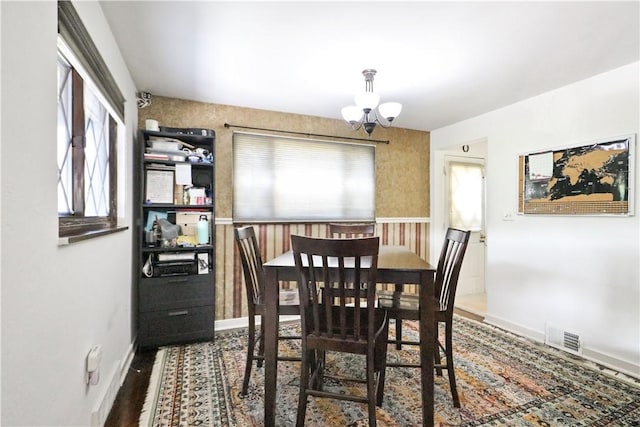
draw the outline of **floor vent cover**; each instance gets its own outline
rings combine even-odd
[[[568,352],[573,354],[582,355],[582,346],[579,334],[571,332],[569,332],[551,325],[546,325],[545,344]]]

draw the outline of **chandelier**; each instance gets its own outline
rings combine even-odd
[[[357,130],[361,128],[369,135],[371,135],[377,124],[385,128],[390,127],[393,120],[401,113],[402,106],[399,102],[388,102],[378,105],[380,98],[379,94],[373,92],[373,82],[376,71],[375,69],[365,69],[362,73],[365,79],[365,91],[355,95],[355,105],[345,107],[341,110],[343,118],[351,125],[352,129]]]

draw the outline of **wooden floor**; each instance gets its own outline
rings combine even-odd
[[[120,389],[104,427],[119,427],[138,426],[138,421],[145,399],[151,373],[155,358],[155,350],[147,350],[149,351],[139,352],[134,356],[131,367],[123,385]],[[460,315],[478,321],[483,321],[483,317],[467,311],[456,309],[455,312]]]
[[[145,399],[150,377],[154,362],[156,351],[152,350],[136,353],[124,383],[117,394],[114,404],[105,423],[105,427],[119,427],[138,426],[138,421]]]

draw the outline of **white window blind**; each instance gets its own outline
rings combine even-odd
[[[375,147],[371,145],[336,142],[280,136],[235,132],[233,138],[233,214],[235,222],[263,222],[267,221],[288,222],[344,221],[370,221],[374,219],[375,187]]]
[[[467,230],[478,231],[482,229],[483,225],[483,189],[484,185],[483,180],[483,166],[479,164],[467,163],[460,163],[450,162],[450,184],[449,222],[451,227]]]

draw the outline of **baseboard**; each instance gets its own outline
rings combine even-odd
[[[135,353],[135,346],[133,342],[129,347],[122,362],[113,372],[113,373],[109,379],[108,377],[109,383],[100,400],[95,406],[91,414],[91,421],[90,423],[92,427],[103,427],[114,403],[118,393],[125,379],[134,357]]]
[[[634,378],[640,381],[640,365],[614,357],[605,353],[584,347],[582,356],[586,359],[596,364],[599,369],[606,368],[614,370],[620,373]]]
[[[220,320],[216,320],[214,323],[214,327],[215,331],[220,331],[239,328],[248,327],[248,317],[243,317],[241,318],[236,318]]]
[[[244,328],[248,327],[248,317],[240,317],[242,318],[237,318],[220,320],[216,320],[214,327],[215,331],[220,331],[240,328]],[[284,315],[280,317],[280,323],[289,321],[300,320],[298,315]],[[256,322],[258,326],[260,323],[260,318],[258,318]]]
[[[130,344],[127,353],[121,366],[120,367],[120,387],[124,382],[125,380],[135,356],[136,350],[136,346],[135,342]]]
[[[609,373],[615,376],[620,376],[616,374],[622,374],[631,377],[636,380],[640,380],[640,365],[627,361],[587,347],[586,345],[581,356],[570,354],[571,359],[582,359],[583,361],[593,363],[592,367],[601,370],[608,369],[614,371]],[[484,322],[532,340],[550,349],[554,348],[545,344],[545,336],[544,332],[540,332],[506,320],[502,318],[486,314]],[[565,353],[568,357],[570,353]],[[564,353],[561,350],[556,351]]]

